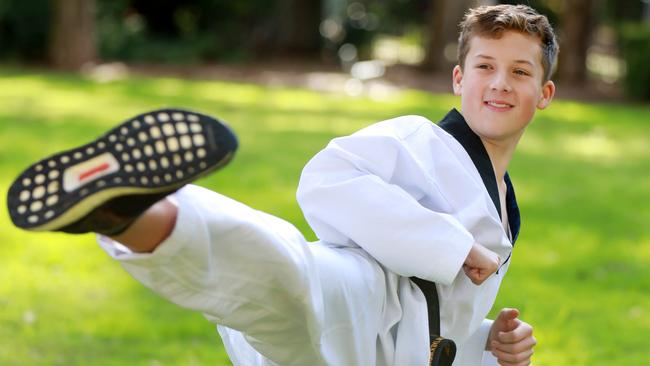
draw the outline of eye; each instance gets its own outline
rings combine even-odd
[[[528,76],[531,74],[525,70],[521,69],[515,69],[514,72],[515,74],[523,76]]]
[[[486,69],[486,70],[491,68],[492,67],[488,64],[478,64],[476,67],[476,68],[481,69]]]

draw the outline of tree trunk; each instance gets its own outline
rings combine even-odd
[[[594,0],[573,0],[571,1],[564,1],[564,6],[562,14],[561,23],[560,50],[559,71],[560,79],[564,82],[575,84],[583,84],[586,80],[587,72],[586,65],[587,51],[590,45],[592,33],[594,26],[593,22],[594,6]]]
[[[425,57],[422,63],[422,67],[428,70],[437,71],[445,59],[444,54],[444,49],[446,42],[446,38],[444,34],[444,18],[445,10],[447,7],[447,1],[443,0],[434,0],[429,2],[428,20],[426,26]]]
[[[321,39],[319,29],[321,20],[322,4],[320,0],[285,0],[279,2],[278,23],[276,44],[279,50],[292,54],[315,55],[319,54],[321,43]]]
[[[94,61],[96,56],[96,50],[94,37],[95,15],[95,0],[53,0],[53,9],[52,36],[50,43],[50,57],[52,65],[56,68],[64,70],[78,70],[85,64]]]
[[[425,37],[425,57],[421,66],[425,69],[433,71],[450,71],[456,63],[456,50],[449,52],[445,56],[445,48],[456,45],[458,41],[458,25],[463,18],[466,11],[470,8],[482,5],[492,5],[497,2],[493,0],[456,0],[452,1],[442,0],[429,0],[429,11]]]

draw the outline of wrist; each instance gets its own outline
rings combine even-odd
[[[474,242],[471,247],[465,259],[464,264],[470,266],[475,262],[476,253],[478,249],[478,245],[480,245],[476,242]]]
[[[479,329],[479,332],[482,333],[482,336],[484,340],[484,348],[487,352],[492,350],[492,348],[491,344],[494,337],[493,333],[494,321],[490,319],[484,319]]]

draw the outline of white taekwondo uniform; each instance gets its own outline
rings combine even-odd
[[[420,116],[405,116],[377,123],[348,136],[335,139],[311,160],[304,169],[298,189],[298,201],[319,242],[308,243],[293,225],[201,187],[187,186],[172,196],[180,209],[173,233],[151,254],[138,254],[107,238],[100,237],[100,245],[139,281],[173,303],[203,313],[217,328],[234,365],[427,366],[429,347],[427,305],[423,293],[408,277],[417,277],[436,283],[440,301],[441,334],[454,340],[459,348],[454,366],[494,365],[495,359],[484,349],[491,322],[485,318],[493,304],[519,229],[519,214],[513,189],[507,176],[507,207],[513,242],[501,225],[497,188],[492,167],[483,145],[456,110],[452,110],[438,126]],[[498,272],[478,287],[460,270],[474,240],[505,258]]]

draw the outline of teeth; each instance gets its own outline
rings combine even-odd
[[[486,103],[488,104],[495,107],[499,108],[503,108],[510,107],[510,105],[508,104],[502,104],[490,101]]]

